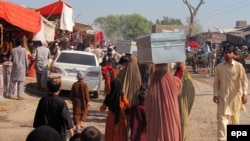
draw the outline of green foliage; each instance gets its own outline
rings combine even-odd
[[[158,18],[155,23],[159,25],[161,23]]]
[[[150,25],[148,20],[140,15],[138,14],[133,14],[131,15],[127,15],[126,18],[126,22],[124,24],[125,30],[123,31],[123,35],[124,39],[129,40],[133,40],[137,38],[137,36],[150,33],[151,25]]]
[[[156,24],[167,25],[182,25],[182,23],[180,19],[175,19],[170,17],[166,17],[164,16],[162,20],[157,19],[156,22]]]
[[[120,26],[121,24],[120,17],[115,15],[110,15],[106,17],[100,17],[94,20],[94,25],[104,30],[106,36],[112,38],[122,38],[121,34],[121,30],[122,31]]]
[[[129,15],[110,15],[106,17],[100,17],[94,20],[94,25],[98,27],[104,31],[106,36],[108,39],[112,39],[115,43],[116,40],[124,39],[129,40],[134,40],[140,35],[147,34],[151,32],[151,28],[152,22],[149,21],[144,17],[138,14],[133,14]]]

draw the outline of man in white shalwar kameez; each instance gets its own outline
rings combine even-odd
[[[43,92],[45,92],[47,88],[47,78],[49,66],[49,60],[51,57],[50,51],[47,47],[46,43],[42,43],[39,41],[40,42],[40,46],[36,48],[32,55],[33,55],[33,58],[36,59],[36,67],[35,65],[36,72],[36,76],[38,87],[38,89],[42,91]]]
[[[7,98],[13,99],[15,97],[13,97],[15,93],[16,86],[17,84],[17,100],[21,100],[24,98],[22,97],[23,91],[23,87],[25,79],[25,75],[28,68],[28,57],[26,53],[26,49],[23,47],[22,46],[22,39],[17,39],[16,42],[16,47],[11,50],[10,58],[9,59],[12,63],[13,64],[10,77],[10,81],[9,92],[7,96]]]
[[[232,46],[228,46],[224,52],[224,55],[225,61],[217,65],[215,69],[214,84],[213,89],[214,87],[214,94],[213,101],[218,104],[217,105],[217,115],[218,127],[217,132],[218,140],[221,141],[226,141],[227,137],[226,138],[227,132],[227,125],[230,124],[239,124],[239,120],[240,112],[241,109],[247,101],[247,97],[248,81],[245,70],[242,64],[232,59],[235,57],[234,50]]]

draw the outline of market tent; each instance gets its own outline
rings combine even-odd
[[[36,11],[40,13],[43,16],[49,20],[61,19],[60,20],[60,29],[63,30],[71,31],[72,33],[74,24],[73,17],[73,8],[68,4],[62,0],[59,1],[55,2],[51,4],[45,6],[35,10]],[[50,18],[54,16],[57,18]],[[58,15],[59,15],[61,16],[58,17]],[[56,14],[57,16],[55,16]]]
[[[41,15],[36,12],[29,9],[16,4],[0,0],[0,20],[4,20],[9,23],[22,29],[29,32],[36,33],[40,30],[41,26]]]
[[[35,41],[37,40],[41,40],[39,41],[46,42],[46,41],[50,42],[54,41],[55,31],[55,27],[56,25],[52,22],[47,20],[46,18],[42,17],[41,25],[41,29],[38,33],[34,34],[33,39],[31,39]]]
[[[41,13],[39,14],[46,16],[44,15],[50,16],[48,15],[61,14],[63,10],[63,7],[64,3],[67,7],[72,8],[72,6],[71,6],[65,2],[63,1],[59,1],[55,2],[40,8],[35,10],[36,11]]]

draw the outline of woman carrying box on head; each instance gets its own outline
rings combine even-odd
[[[154,72],[151,79],[146,98],[145,104],[147,124],[147,141],[156,141],[158,140],[163,141],[182,141],[182,136],[180,120],[180,116],[178,102],[178,97],[180,93],[182,87],[181,76],[182,78],[184,68],[183,63],[177,63],[177,70],[174,77],[168,68],[168,64],[155,64]]]

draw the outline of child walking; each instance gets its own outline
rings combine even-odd
[[[125,112],[130,115],[130,120],[131,136],[130,134],[131,141],[146,141],[146,124],[147,126],[146,119],[146,114],[144,105],[145,97],[145,92],[140,92],[139,96],[138,94],[138,99],[139,103],[138,104],[133,106]]]
[[[84,82],[84,74],[82,71],[78,71],[76,76],[78,80],[72,85],[70,97],[71,100],[73,105],[73,120],[75,127],[76,125],[76,130],[77,132],[81,132],[81,130],[83,127],[83,122],[87,120],[86,119],[88,112],[89,100],[90,102],[89,90],[88,86],[86,82]]]

